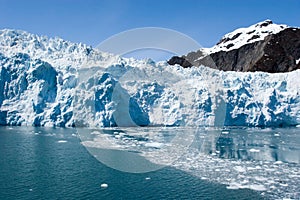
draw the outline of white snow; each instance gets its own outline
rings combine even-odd
[[[61,143],[66,143],[68,141],[64,140],[59,140],[56,142]]]
[[[300,62],[300,58],[296,60],[296,64],[299,64]]]
[[[262,40],[267,36],[271,34],[275,34],[287,28],[288,28],[288,26],[283,24],[276,24],[270,23],[270,20],[266,20],[262,22],[260,22],[249,27],[236,29],[232,32],[225,35],[223,37],[220,41],[224,41],[220,43],[211,48],[205,48],[204,51],[208,53],[212,53],[220,51],[229,51],[235,49],[237,49],[246,44],[247,44]]]

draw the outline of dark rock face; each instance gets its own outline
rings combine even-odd
[[[300,68],[300,64],[295,61],[300,58],[300,29],[289,28],[277,33],[279,34],[272,35],[266,38],[264,49],[264,53],[257,61],[253,66],[252,71],[257,71],[278,72],[286,72],[295,70]]]
[[[191,67],[184,63],[189,63],[194,66],[205,65],[212,68],[227,71],[240,71],[244,72],[251,71],[260,71],[273,73],[282,72],[289,72],[300,68],[300,63],[295,61],[300,58],[300,28],[286,28],[278,33],[266,36],[263,40],[245,44],[239,48],[228,51],[222,51],[216,52],[204,57],[202,51],[193,52],[181,57],[172,58],[167,62],[170,64],[178,64],[184,67]],[[254,36],[248,42],[260,36]],[[237,35],[233,36],[235,38],[239,37],[238,33]]]
[[[192,64],[185,59],[184,57],[175,56],[173,57],[168,61],[167,60],[168,64],[172,65],[179,64],[181,66],[186,68],[187,67],[192,67]]]

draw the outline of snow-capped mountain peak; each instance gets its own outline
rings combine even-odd
[[[241,71],[245,72],[252,71],[259,71],[275,73],[280,72],[289,72],[300,68],[299,62],[300,54],[300,28],[283,25],[274,24],[271,20],[266,20],[245,28],[240,28],[232,32],[227,34],[214,46],[210,48],[202,48],[195,52],[191,52],[186,55],[180,57],[176,56],[172,57],[168,62],[170,64],[179,64],[184,67],[198,66],[203,65],[213,68],[226,71]]]
[[[229,51],[235,49],[237,49],[246,44],[255,42],[261,40],[262,40],[267,36],[273,34],[275,34],[289,27],[289,26],[282,24],[275,24],[270,20],[266,20],[256,24],[249,26],[251,27],[241,28],[237,29],[223,36],[221,40],[213,47],[211,48],[207,48],[207,53],[211,53],[219,51]]]

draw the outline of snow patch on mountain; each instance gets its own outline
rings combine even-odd
[[[223,36],[221,40],[213,47],[209,49],[207,49],[209,53],[212,53],[220,51],[229,51],[233,49],[237,49],[246,44],[251,43],[262,40],[267,36],[273,34],[275,34],[287,28],[288,28],[288,26],[283,24],[275,24],[270,20],[267,20],[260,22],[249,27],[236,29],[236,30]]]
[[[216,125],[257,126],[287,126],[300,124],[300,89],[299,70],[288,73],[271,74],[259,72],[251,73],[225,72],[212,69],[203,66],[185,69],[177,65],[171,66],[164,62],[155,63],[151,60],[140,60],[128,59],[99,51],[83,44],[76,44],[57,38],[40,37],[23,31],[7,30],[1,30],[0,38],[0,123],[4,125],[66,126],[84,126],[97,127],[120,126],[159,126],[212,126]],[[259,28],[269,27],[274,25],[270,24]]]
[[[210,48],[203,48],[199,50],[202,52],[203,56],[200,57],[196,60],[199,60],[208,55],[216,52],[225,51],[230,51],[234,49],[238,49],[243,46],[247,44],[252,43],[259,41],[264,40],[264,38],[272,34],[276,34],[283,30],[287,28],[289,28],[290,27],[284,24],[275,24],[270,20],[267,20],[260,22],[249,27],[241,28],[236,29],[232,32],[225,34],[218,43],[214,46]]]

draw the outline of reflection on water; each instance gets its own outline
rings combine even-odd
[[[226,185],[228,189],[252,189],[260,192],[262,196],[267,196],[271,198],[287,198],[296,199],[299,197],[300,173],[300,138],[299,129],[295,128],[280,129],[230,128],[225,129],[205,128],[175,128],[167,127],[144,128],[140,128],[84,130],[79,130],[81,137],[82,143],[94,157],[104,164],[117,170],[135,173],[141,173],[161,169],[162,167],[169,166],[188,172],[202,179]]]
[[[167,127],[146,128],[141,127],[137,128],[126,128],[122,129],[118,128],[104,129],[77,129],[83,145],[88,149],[93,148],[93,153],[96,153],[97,149],[100,151],[109,149],[129,152],[134,154],[145,157],[151,161],[164,165],[172,164],[176,160],[191,149],[195,149],[203,154],[210,155],[224,159],[249,160],[274,161],[280,161],[288,163],[300,163],[300,128],[272,129],[256,129],[234,128],[230,129],[200,128],[173,128]],[[166,160],[167,158],[168,162],[162,162]]]
[[[276,129],[255,129],[233,128],[234,129],[222,130],[209,129],[204,131],[206,133],[197,133],[196,139],[187,153],[180,159],[173,164],[176,168],[181,169],[201,178],[227,185],[227,189],[236,189],[247,188],[258,191],[264,196],[273,199],[300,199],[300,192],[300,137],[299,128]]]
[[[207,139],[205,143],[205,147],[203,153],[212,154],[216,154],[220,158],[232,159],[247,160],[279,161],[290,163],[300,163],[300,130],[296,128],[292,128],[288,129],[234,129],[223,131],[218,131],[214,130],[206,131]]]
[[[233,138],[224,136],[221,135],[217,140],[216,144],[216,148],[215,152],[218,152],[220,158],[235,158],[235,153],[234,149]]]

